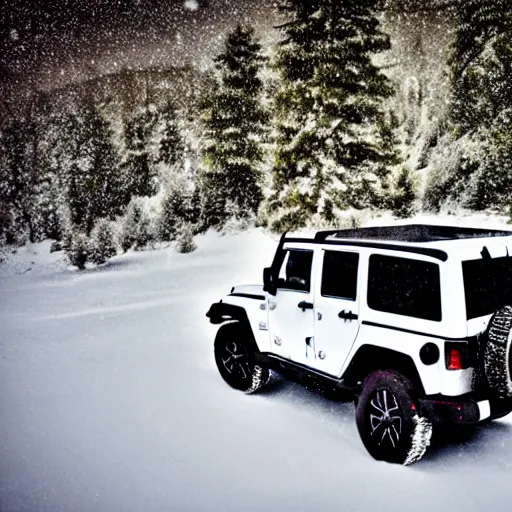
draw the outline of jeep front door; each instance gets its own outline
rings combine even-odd
[[[314,330],[312,274],[313,251],[299,248],[285,248],[277,282],[277,291],[275,296],[269,298],[269,324],[271,348],[271,352],[296,362],[307,364],[309,358],[314,359],[313,332]]]
[[[324,250],[321,271],[321,276],[317,279],[314,318],[315,325],[314,340],[316,351],[315,367],[320,370],[331,375],[339,376],[343,365],[354,342],[360,326],[359,315],[358,278],[359,256],[357,252],[342,251],[334,250]]]

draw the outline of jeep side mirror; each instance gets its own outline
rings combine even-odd
[[[277,289],[274,276],[272,272],[272,267],[268,267],[264,269],[263,274],[263,284],[264,282],[263,290],[275,296],[277,291]]]

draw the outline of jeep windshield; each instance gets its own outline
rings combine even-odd
[[[467,318],[471,319],[491,314],[501,307],[507,304],[512,304],[512,256],[492,259],[483,259],[464,261],[462,265],[465,293],[465,297]]]

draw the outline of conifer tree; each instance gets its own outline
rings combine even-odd
[[[512,102],[512,11],[512,0],[465,0],[457,8],[459,22],[451,60],[453,88],[454,92],[452,117],[462,134],[482,126],[489,126],[504,110],[509,109]]]
[[[68,154],[65,176],[68,202],[70,209],[72,223],[88,234],[92,231],[95,220],[102,217],[111,217],[119,212],[122,204],[122,192],[115,151],[112,142],[110,128],[95,106],[85,103],[79,107],[77,114],[70,117],[67,122],[65,131],[67,140],[64,149]]]
[[[455,76],[460,77],[469,66],[473,64],[484,51],[487,45],[497,38],[512,31],[512,0],[460,0],[457,4],[456,10],[459,20],[452,60]]]
[[[125,140],[127,149],[126,156],[122,165],[124,177],[126,192],[125,202],[128,203],[133,196],[150,196],[156,193],[156,173],[153,167],[149,150],[149,146],[155,122],[153,115],[146,107],[128,120],[125,126]]]
[[[173,166],[179,163],[183,160],[184,152],[184,145],[179,124],[177,112],[172,102],[167,102],[159,116],[160,137],[157,152],[156,162]]]
[[[35,242],[35,233],[32,215],[32,205],[34,198],[34,185],[35,181],[34,156],[36,151],[35,144],[35,134],[36,128],[33,121],[21,119],[12,121],[5,129],[2,134],[2,142],[1,147],[2,151],[0,171],[0,203],[4,204],[3,209],[9,212],[9,227],[6,232],[6,237],[9,242],[15,242],[18,235],[24,231],[28,232],[30,242]]]
[[[291,21],[281,27],[282,39],[278,45],[275,66],[283,82],[275,100],[277,122],[277,151],[274,169],[274,192],[269,204],[272,210],[281,209],[281,214],[273,222],[274,229],[281,230],[304,225],[311,216],[318,213],[326,220],[332,220],[334,208],[361,207],[381,204],[386,194],[381,185],[387,181],[391,165],[397,163],[394,138],[383,111],[382,102],[394,93],[390,83],[373,61],[373,56],[390,49],[390,38],[381,30],[377,15],[380,0],[282,0],[281,9],[289,15]]]
[[[399,218],[407,218],[412,216],[414,212],[414,206],[417,196],[417,186],[411,172],[405,166],[399,174],[394,194],[393,203],[393,213]]]
[[[444,185],[444,198],[463,195],[463,206],[478,210],[493,208],[505,210],[510,206],[509,191],[512,184],[512,168],[509,163],[512,152],[512,136],[510,131],[512,118],[512,0],[468,0],[459,3],[456,10],[459,22],[450,62],[452,73],[453,95],[451,118],[457,128],[454,132],[457,138],[465,136],[468,142],[461,146],[461,164],[448,176]],[[439,183],[432,183],[427,192],[427,198],[436,194]],[[463,188],[463,194],[458,193]]]
[[[56,240],[60,240],[62,235],[61,219],[59,217],[59,211],[61,191],[59,186],[60,180],[57,172],[55,172],[51,164],[49,156],[45,151],[40,151],[40,157],[41,161],[38,170],[34,191],[33,212],[35,229],[38,241],[48,238]]]
[[[70,169],[78,157],[76,137],[79,129],[79,123],[76,115],[71,115],[64,110],[51,113],[43,122],[40,149],[40,165],[36,189],[37,199],[36,210],[39,228],[44,236],[60,241],[65,238],[71,215],[69,203]]]
[[[227,217],[226,203],[234,204],[242,212],[256,212],[262,199],[260,180],[260,171],[263,154],[261,139],[264,133],[267,117],[261,105],[262,83],[259,74],[264,60],[259,43],[254,39],[254,29],[238,25],[235,30],[228,35],[223,52],[215,58],[215,65],[218,76],[217,86],[202,103],[201,107],[203,119],[204,135],[203,154],[206,171],[202,179],[204,196],[203,215],[209,225],[220,224]]]

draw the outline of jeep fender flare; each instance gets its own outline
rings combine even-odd
[[[258,354],[259,350],[247,313],[243,307],[230,304],[221,301],[212,305],[206,315],[212,324],[217,325],[233,323],[239,323],[246,331],[248,335],[247,341],[254,352]]]
[[[365,344],[358,349],[341,378],[348,384],[358,387],[358,383],[363,382],[366,377],[375,371],[380,370],[394,370],[411,380],[418,394],[424,395],[425,393],[421,378],[415,363],[411,356],[397,351],[370,344]]]

